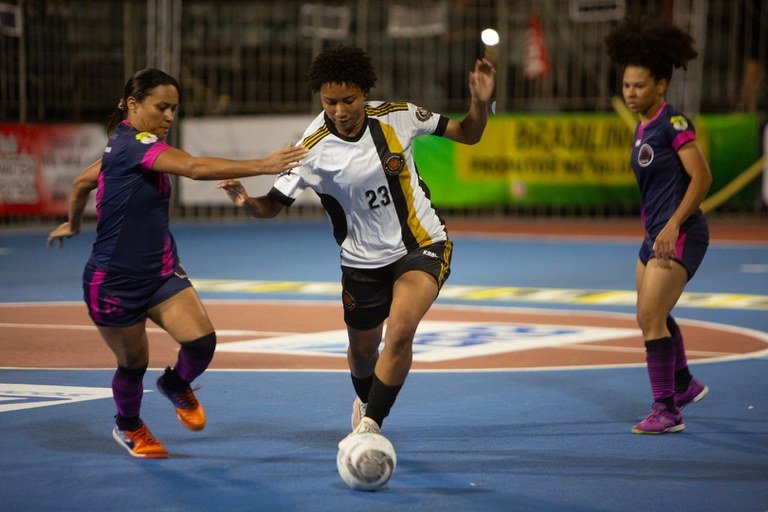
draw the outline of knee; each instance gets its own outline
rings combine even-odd
[[[360,343],[350,343],[349,350],[351,357],[358,361],[366,361],[375,359],[378,355],[378,343],[374,344]]]
[[[215,331],[197,339],[187,342],[180,343],[181,349],[189,353],[193,353],[202,356],[208,356],[212,357],[215,351],[217,341],[217,337]]]
[[[649,330],[652,322],[652,316],[649,311],[638,307],[636,317],[638,325],[644,334]]]
[[[639,306],[637,312],[637,323],[644,335],[662,330],[666,327],[666,321],[667,315],[660,315],[651,308],[648,308]]]
[[[121,367],[130,370],[137,370],[142,368],[146,369],[149,361],[149,355],[147,350],[141,349],[130,350],[118,357],[117,364]]]
[[[396,352],[400,352],[412,349],[412,344],[415,334],[415,329],[401,325],[391,325],[393,326],[388,326],[386,334],[386,348]]]

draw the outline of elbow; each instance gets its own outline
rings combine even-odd
[[[464,145],[475,145],[481,141],[482,135],[476,136],[469,135],[463,132],[460,137],[454,139],[454,141]]]
[[[199,160],[196,159],[191,162],[188,169],[188,172],[183,175],[191,179],[196,180],[210,179],[210,170],[207,165]]]
[[[261,196],[259,197],[249,197],[243,205],[248,214],[256,218],[274,218],[282,211],[283,207],[280,203],[272,200],[266,196]]]
[[[462,130],[461,142],[466,145],[475,145],[481,141],[485,129],[472,129],[470,130]]]
[[[87,196],[93,190],[97,188],[98,184],[98,180],[91,180],[86,177],[78,176],[73,182],[72,186],[72,190],[76,195],[81,196]]]
[[[263,218],[273,218],[277,216],[283,209],[283,205],[280,203],[267,196],[263,211]]]
[[[282,210],[282,206],[278,203],[270,202],[266,210],[265,214],[265,218],[273,218],[277,216]]]

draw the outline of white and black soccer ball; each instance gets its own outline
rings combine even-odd
[[[345,483],[354,489],[370,491],[377,490],[385,486],[395,472],[397,460],[394,448],[390,441],[382,435],[373,433],[362,433],[349,436],[340,442],[337,457],[337,466],[339,474]]]

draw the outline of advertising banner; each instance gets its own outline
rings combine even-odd
[[[615,114],[508,115],[491,117],[481,142],[472,146],[457,144],[444,138],[427,136],[416,139],[413,146],[419,173],[429,187],[435,206],[453,208],[514,207],[637,208],[639,201],[637,186],[629,162],[632,133]],[[106,140],[104,127],[94,124],[62,125],[0,124],[0,216],[66,215],[72,180],[86,167],[101,157]],[[205,118],[182,120],[181,127],[182,148],[194,156],[212,156],[235,159],[261,158],[287,144],[296,144],[314,115],[281,115],[240,118]],[[696,122],[697,136],[710,164],[714,180],[709,195],[727,186],[758,158],[761,142],[759,123],[754,115],[701,115]],[[215,188],[215,182],[178,178],[177,198],[183,206],[214,206],[231,204],[225,193]],[[727,205],[734,208],[751,208],[760,198],[761,180],[754,180],[727,199]],[[266,194],[274,182],[274,176],[259,176],[242,180],[251,196]],[[320,205],[314,192],[307,190],[295,203],[301,205]],[[94,212],[92,199],[86,211]]]
[[[636,181],[629,164],[632,135],[619,118],[610,114],[559,114],[555,115],[510,115],[490,118],[482,141],[475,145],[456,144],[433,137],[418,138],[414,146],[420,173],[430,188],[436,205],[453,207],[519,205],[564,206],[570,205],[593,206],[608,204],[623,205],[637,203]]]
[[[545,207],[571,207],[631,209],[639,206],[639,195],[635,178],[630,165],[630,153],[633,133],[616,114],[515,115],[495,116],[490,118],[481,142],[471,146],[459,144],[437,137],[422,137],[413,142],[418,171],[430,189],[433,201],[439,207],[461,208],[518,206],[530,208]],[[757,159],[759,127],[754,114],[702,115],[696,121],[697,138],[709,162],[714,177],[710,195],[727,185]],[[738,208],[750,208],[755,199],[759,183],[754,182],[729,199],[727,205]]]
[[[73,179],[88,166],[101,157],[107,140],[104,128],[98,124],[54,125],[0,124],[0,215],[66,215],[70,190]],[[87,211],[94,212],[93,193]]]
[[[288,144],[294,144],[300,140],[305,129],[314,118],[314,115],[278,115],[273,116],[184,119],[181,123],[180,132],[183,150],[194,156],[216,157],[234,159],[243,159],[262,158]],[[185,206],[210,205],[230,205],[230,201],[224,192],[215,188],[216,182],[206,181],[197,181],[184,178],[179,178],[179,203]],[[240,180],[251,196],[265,195],[271,188],[276,176],[257,176]],[[294,204],[320,204],[316,194],[308,190],[298,198]]]

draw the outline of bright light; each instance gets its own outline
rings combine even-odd
[[[499,42],[499,36],[497,31],[488,27],[481,32],[481,39],[483,43],[487,46],[496,46]]]

